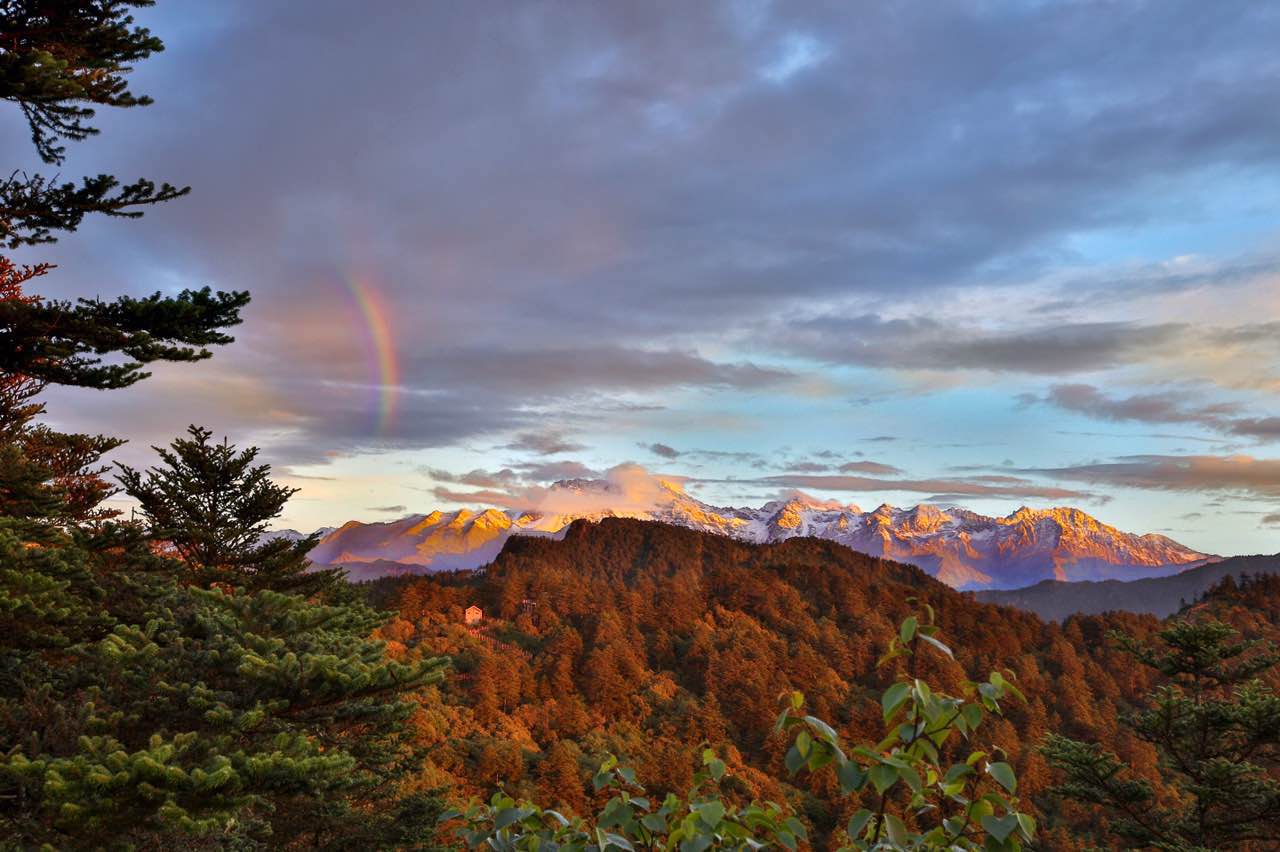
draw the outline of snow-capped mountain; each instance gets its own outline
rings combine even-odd
[[[604,509],[617,486],[601,480],[572,480],[556,483],[550,491],[570,499],[552,502],[581,505],[581,509],[554,512],[482,510],[437,511],[383,523],[349,522],[326,535],[310,555],[319,564],[398,563],[431,571],[474,568],[493,560],[511,534],[558,535],[574,520],[619,516],[664,522],[756,543],[776,542],[801,535],[833,540],[858,551],[916,565],[947,584],[960,589],[1017,589],[1045,579],[1068,580],[1127,579],[1168,575],[1213,558],[1158,534],[1133,535],[1102,523],[1080,510],[1069,508],[1034,510],[1023,507],[1005,517],[988,517],[964,509],[919,505],[906,510],[883,505],[870,512],[798,498],[770,502],[757,509],[710,506],[690,496],[677,484],[662,481],[659,495],[644,508]]]
[[[318,534],[323,537],[328,535],[335,531],[336,527],[321,527],[313,533],[307,533],[292,529],[272,530],[265,534],[261,540],[284,539],[291,542],[297,542],[302,540],[313,534]]]

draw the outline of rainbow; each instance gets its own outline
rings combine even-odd
[[[384,302],[377,290],[360,276],[348,275],[343,282],[354,301],[365,329],[365,344],[378,392],[377,411],[377,430],[380,435],[385,433],[394,417],[400,389],[400,371],[393,331],[388,319],[389,315]]]

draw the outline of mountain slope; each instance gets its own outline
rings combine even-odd
[[[1280,554],[1272,556],[1244,556],[1230,558],[1192,568],[1171,576],[1128,581],[1066,582],[1047,580],[1022,589],[978,591],[977,597],[980,601],[1016,607],[1033,612],[1046,619],[1060,621],[1073,614],[1097,614],[1118,610],[1166,617],[1202,595],[1226,576],[1280,573]]]
[[[553,494],[593,507],[575,512],[438,511],[384,523],[350,522],[325,536],[310,556],[319,564],[359,565],[381,561],[436,570],[474,568],[492,561],[511,535],[556,536],[575,520],[622,516],[657,521],[752,543],[773,543],[804,536],[832,540],[863,553],[914,564],[957,589],[1017,588],[1042,580],[1132,579],[1170,574],[1210,558],[1160,535],[1131,535],[1106,525],[1077,509],[1019,510],[1005,517],[988,517],[963,509],[920,505],[906,510],[884,505],[866,513],[853,506],[833,506],[799,498],[770,502],[757,509],[710,506],[688,495],[677,485],[663,482],[660,494],[643,508],[600,509],[616,497],[620,506],[628,503],[607,481],[573,480],[555,484]]]
[[[1116,718],[1155,685],[1153,677],[1103,638],[1111,628],[1143,636],[1158,625],[1152,618],[1121,613],[1053,625],[1027,613],[982,604],[935,581],[916,568],[854,552],[832,541],[797,537],[759,546],[659,523],[608,519],[572,525],[559,540],[515,536],[486,571],[392,578],[364,587],[376,607],[400,612],[384,633],[398,653],[449,654],[459,672],[425,697],[424,714],[447,722],[448,738],[432,738],[426,772],[453,778],[459,798],[484,794],[502,782],[509,793],[577,811],[600,806],[588,781],[605,753],[617,754],[659,800],[666,790],[685,791],[704,744],[710,744],[730,764],[728,796],[789,802],[815,832],[814,849],[827,848],[825,833],[848,820],[850,803],[837,800],[831,788],[788,773],[784,765],[787,738],[771,734],[779,695],[799,688],[812,712],[831,723],[849,743],[878,741],[884,727],[879,696],[895,672],[877,663],[904,617],[932,606],[955,657],[924,653],[915,672],[933,686],[958,694],[965,680],[998,668],[1016,679],[1028,702],[1009,701],[1004,719],[992,719],[982,730],[982,744],[1002,748],[1019,776],[1019,794],[1034,802],[1054,781],[1036,747],[1049,730],[1117,745],[1123,759],[1139,767],[1156,766],[1149,746],[1131,737],[1120,741]],[[1076,850],[1075,832],[1044,821],[1043,849]],[[480,626],[464,624],[464,610],[473,604],[484,609]]]

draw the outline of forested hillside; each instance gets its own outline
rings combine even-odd
[[[1038,803],[1052,848],[1073,848],[1055,807],[1042,795],[1052,782],[1050,770],[1035,748],[1049,731],[1112,744],[1126,761],[1155,775],[1155,750],[1119,730],[1116,719],[1154,686],[1153,676],[1105,640],[1108,629],[1148,637],[1160,624],[1151,617],[1120,615],[1071,619],[1061,627],[1016,610],[981,604],[910,567],[861,555],[837,544],[807,538],[759,547],[661,524],[626,520],[574,524],[563,541],[517,537],[486,571],[383,580],[366,587],[377,603],[396,607],[400,614],[383,632],[397,654],[451,654],[457,672],[426,699],[419,727],[433,747],[427,780],[483,795],[500,783],[514,793],[581,812],[592,803],[587,782],[605,753],[617,753],[651,789],[683,791],[688,785],[703,741],[723,750],[738,797],[786,800],[821,833],[846,820],[854,804],[837,805],[829,782],[791,781],[782,765],[789,741],[771,734],[779,693],[796,688],[806,694],[813,714],[832,723],[851,741],[875,741],[881,728],[879,696],[891,677],[875,666],[901,621],[927,603],[937,609],[939,626],[957,652],[955,663],[938,656],[920,674],[930,683],[958,694],[965,678],[1009,668],[1029,701],[1012,703],[983,732],[1017,770],[1021,792]],[[476,604],[486,615],[478,628],[464,626],[464,608]]]

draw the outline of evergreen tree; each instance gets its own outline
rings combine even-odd
[[[400,731],[413,706],[403,693],[440,680],[445,660],[429,658],[408,665],[388,660],[382,642],[368,638],[386,617],[358,603],[318,604],[280,591],[204,588],[191,584],[183,564],[156,552],[134,525],[109,522],[94,527],[44,526],[39,546],[23,534],[38,516],[30,507],[26,517],[0,516],[0,782],[0,834],[23,846],[78,847],[103,843],[168,845],[176,833],[193,845],[243,843],[282,846],[301,841],[318,848],[369,848],[403,836],[399,816],[433,808],[421,794],[399,789],[401,778],[419,757]],[[15,484],[40,498],[29,503],[58,516],[58,486],[41,480],[40,465],[20,463]]]
[[[163,50],[163,43],[146,29],[135,25],[130,9],[154,5],[150,0],[4,0],[0,5],[0,98],[17,104],[26,118],[37,153],[46,164],[62,165],[66,152],[63,141],[81,141],[99,132],[91,123],[97,106],[130,107],[150,105],[151,98],[131,92],[126,79],[134,63]],[[122,187],[117,178],[105,174],[84,178],[80,184],[15,171],[0,182],[0,242],[10,247],[54,241],[52,231],[74,231],[89,212],[134,218],[142,214],[136,208],[183,196],[189,189],[143,179]]]
[[[254,589],[268,588],[308,595],[337,588],[343,581],[339,569],[308,571],[307,553],[319,542],[316,534],[298,541],[267,537],[270,522],[280,516],[287,501],[297,491],[271,482],[268,465],[255,465],[258,449],[239,451],[226,441],[215,443],[209,430],[193,425],[188,428],[189,438],[177,438],[168,449],[155,447],[163,463],[142,473],[122,464],[120,479],[126,492],[139,502],[153,539],[169,545],[190,570],[192,581],[202,584],[220,583]]]
[[[205,534],[233,536],[208,542],[218,579],[194,576],[190,566],[155,547],[154,531],[116,522],[101,503],[112,491],[102,476],[101,455],[120,443],[116,438],[61,434],[35,422],[44,409],[35,397],[49,383],[111,390],[146,378],[146,363],[206,359],[211,346],[226,344],[249,295],[201,290],[138,299],[50,301],[25,290],[48,266],[19,267],[0,257],[0,848],[199,848],[254,847],[373,848],[419,844],[439,803],[401,781],[418,756],[399,732],[413,708],[405,693],[440,679],[445,660],[429,658],[406,664],[388,660],[383,643],[370,638],[385,616],[333,594],[320,603],[287,592],[333,579],[301,574],[302,553],[248,541],[249,534],[289,496],[249,461],[228,481],[240,503],[229,516],[174,516],[173,537],[190,544]],[[131,65],[162,47],[127,14],[145,0],[0,0],[0,98],[19,104],[30,125],[37,151],[47,163],[63,162],[63,142],[93,136],[93,105],[143,106],[124,82]],[[108,174],[73,184],[15,173],[0,183],[0,241],[12,247],[50,241],[55,230],[74,230],[89,212],[137,217],[137,206],[178,197],[186,190],[142,180],[123,188]],[[234,472],[242,453],[223,459]]]
[[[1274,842],[1280,834],[1280,785],[1275,774],[1280,768],[1280,698],[1258,678],[1280,661],[1280,653],[1265,643],[1241,640],[1233,629],[1219,622],[1178,620],[1159,631],[1157,643],[1144,644],[1118,633],[1115,638],[1136,660],[1160,673],[1168,681],[1154,692],[1150,706],[1123,720],[1137,737],[1154,745],[1160,751],[1164,791],[1159,793],[1150,780],[1133,775],[1117,757],[1099,746],[1051,734],[1042,749],[1052,764],[1063,772],[1064,782],[1055,790],[1063,797],[1103,809],[1111,818],[1114,831],[1134,847],[1166,849],[1244,849]]]
[[[144,365],[157,361],[190,361],[210,357],[209,347],[233,341],[224,329],[239,323],[239,312],[249,301],[248,293],[189,289],[175,296],[122,297],[117,299],[46,300],[29,293],[5,297],[3,289],[21,285],[48,272],[49,265],[18,267],[0,257],[0,375],[19,380],[100,388],[122,388],[145,377]],[[134,23],[130,9],[153,5],[147,0],[0,0],[0,99],[17,104],[27,119],[38,155],[47,163],[62,165],[66,152],[62,140],[79,141],[99,133],[91,122],[97,105],[128,107],[150,104],[150,99],[130,92],[126,78],[133,64],[164,48],[159,39]],[[95,212],[130,217],[142,215],[136,207],[176,198],[188,191],[142,179],[120,189],[117,178],[103,173],[78,185],[13,171],[0,182],[0,243],[12,247],[52,241],[54,230],[74,231],[85,215]]]
[[[26,293],[22,298],[0,299],[0,374],[40,382],[104,389],[122,388],[148,376],[142,366],[155,361],[197,361],[211,356],[208,347],[234,342],[223,330],[240,322],[239,312],[250,301],[247,292],[214,293],[207,287],[196,291],[187,290],[174,297],[165,297],[158,293],[144,298],[122,297],[112,302],[84,299],[74,302],[42,299]],[[17,268],[8,260],[0,257],[0,277],[27,280],[46,273],[50,266]],[[122,361],[104,362],[107,354],[124,357]]]

